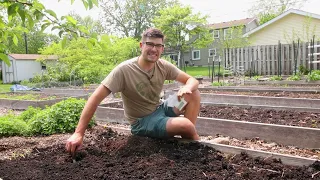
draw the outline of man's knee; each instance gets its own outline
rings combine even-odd
[[[172,134],[176,135],[177,133],[181,134],[186,134],[193,133],[195,131],[195,127],[193,123],[188,119],[183,117],[180,117],[176,118],[172,118],[168,120],[167,125],[167,130],[169,134],[174,135]]]
[[[195,101],[200,101],[200,92],[198,89],[194,91],[190,94],[185,94],[183,95],[184,99],[188,102]]]

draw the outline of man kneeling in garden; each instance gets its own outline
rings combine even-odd
[[[184,138],[195,140],[199,139],[195,126],[200,107],[200,94],[198,90],[198,86],[199,82],[194,78],[179,69],[168,61],[159,59],[164,49],[164,36],[160,30],[153,28],[149,28],[142,35],[142,39],[140,43],[141,55],[132,59],[123,62],[113,69],[111,73],[103,80],[101,84],[90,97],[83,110],[77,127],[73,135],[66,141],[66,148],[68,152],[73,153],[80,148],[83,142],[84,134],[89,122],[101,101],[111,93],[121,92],[121,96],[123,100],[125,116],[131,125],[131,132],[136,135],[160,138],[172,137],[176,135],[180,135]],[[188,104],[182,109],[169,106],[168,99],[161,104],[159,95],[162,90],[163,86],[165,80],[175,80],[185,84],[178,92],[176,97],[171,96],[171,98],[179,99],[183,98]],[[179,114],[184,114],[184,117],[180,117]],[[169,98],[170,103],[173,100]]]

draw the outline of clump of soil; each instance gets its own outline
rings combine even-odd
[[[252,158],[244,154],[226,157],[221,153],[211,148],[196,142],[188,143],[182,143],[175,140],[162,140],[136,136],[122,136],[98,126],[88,132],[86,138],[85,148],[78,152],[76,158],[76,163],[65,151],[64,146],[64,142],[53,146],[38,148],[26,157],[12,160],[4,160],[0,161],[0,178],[5,179],[102,179],[204,179],[309,179],[319,171],[319,162],[309,167],[295,167],[283,165],[279,160],[271,159]]]

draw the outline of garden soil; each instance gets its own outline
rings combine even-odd
[[[69,154],[66,153],[64,143],[68,135],[55,135],[50,137],[52,143],[48,142],[48,137],[38,137],[36,141],[32,138],[24,138],[20,138],[21,148],[33,146],[33,150],[27,154],[22,155],[17,158],[0,160],[0,179],[6,180],[11,179],[15,180],[26,179],[109,179],[172,179],[176,180],[199,179],[302,179],[319,179],[320,163],[317,162],[308,167],[296,167],[283,165],[279,160],[269,158],[263,159],[250,157],[245,154],[237,155],[225,155],[211,148],[196,142],[186,143],[179,142],[176,140],[162,140],[136,136],[119,135],[110,130],[101,126],[98,126],[86,132],[84,147],[77,154],[74,162]],[[10,138],[1,138],[0,143],[10,140]],[[20,145],[16,141],[10,144]],[[0,151],[6,150],[6,147],[2,147]],[[34,143],[25,143],[29,141]]]

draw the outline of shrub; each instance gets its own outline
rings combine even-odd
[[[291,76],[287,78],[287,80],[292,81],[296,81],[301,80],[301,76],[298,74],[296,75],[291,75]]]
[[[41,108],[36,107],[38,108],[36,108],[31,106],[29,106],[27,110],[23,111],[17,118],[23,121],[27,122],[31,119],[37,114],[41,112]]]
[[[19,135],[17,136],[22,136],[29,135],[29,129],[27,123],[17,118],[12,114],[8,114],[8,115],[0,117],[0,137],[5,137]]]
[[[81,113],[86,101],[82,99],[69,98],[69,99],[62,101],[51,106],[41,111],[33,116],[28,122],[30,129],[33,134],[39,134],[48,135],[52,134],[59,133],[73,132],[77,125],[80,118]],[[94,121],[92,119],[89,124],[89,127],[92,127],[94,125]]]
[[[312,73],[308,75],[307,78],[308,81],[316,81],[320,80],[320,70],[315,70],[311,72]]]
[[[299,71],[302,75],[306,75],[309,74],[310,70],[304,66],[302,65],[299,66]]]
[[[282,77],[280,76],[273,76],[268,79],[271,81],[278,81],[282,80]]]
[[[256,75],[258,76],[253,76],[252,79],[257,81],[258,80],[263,77],[261,76]]]

